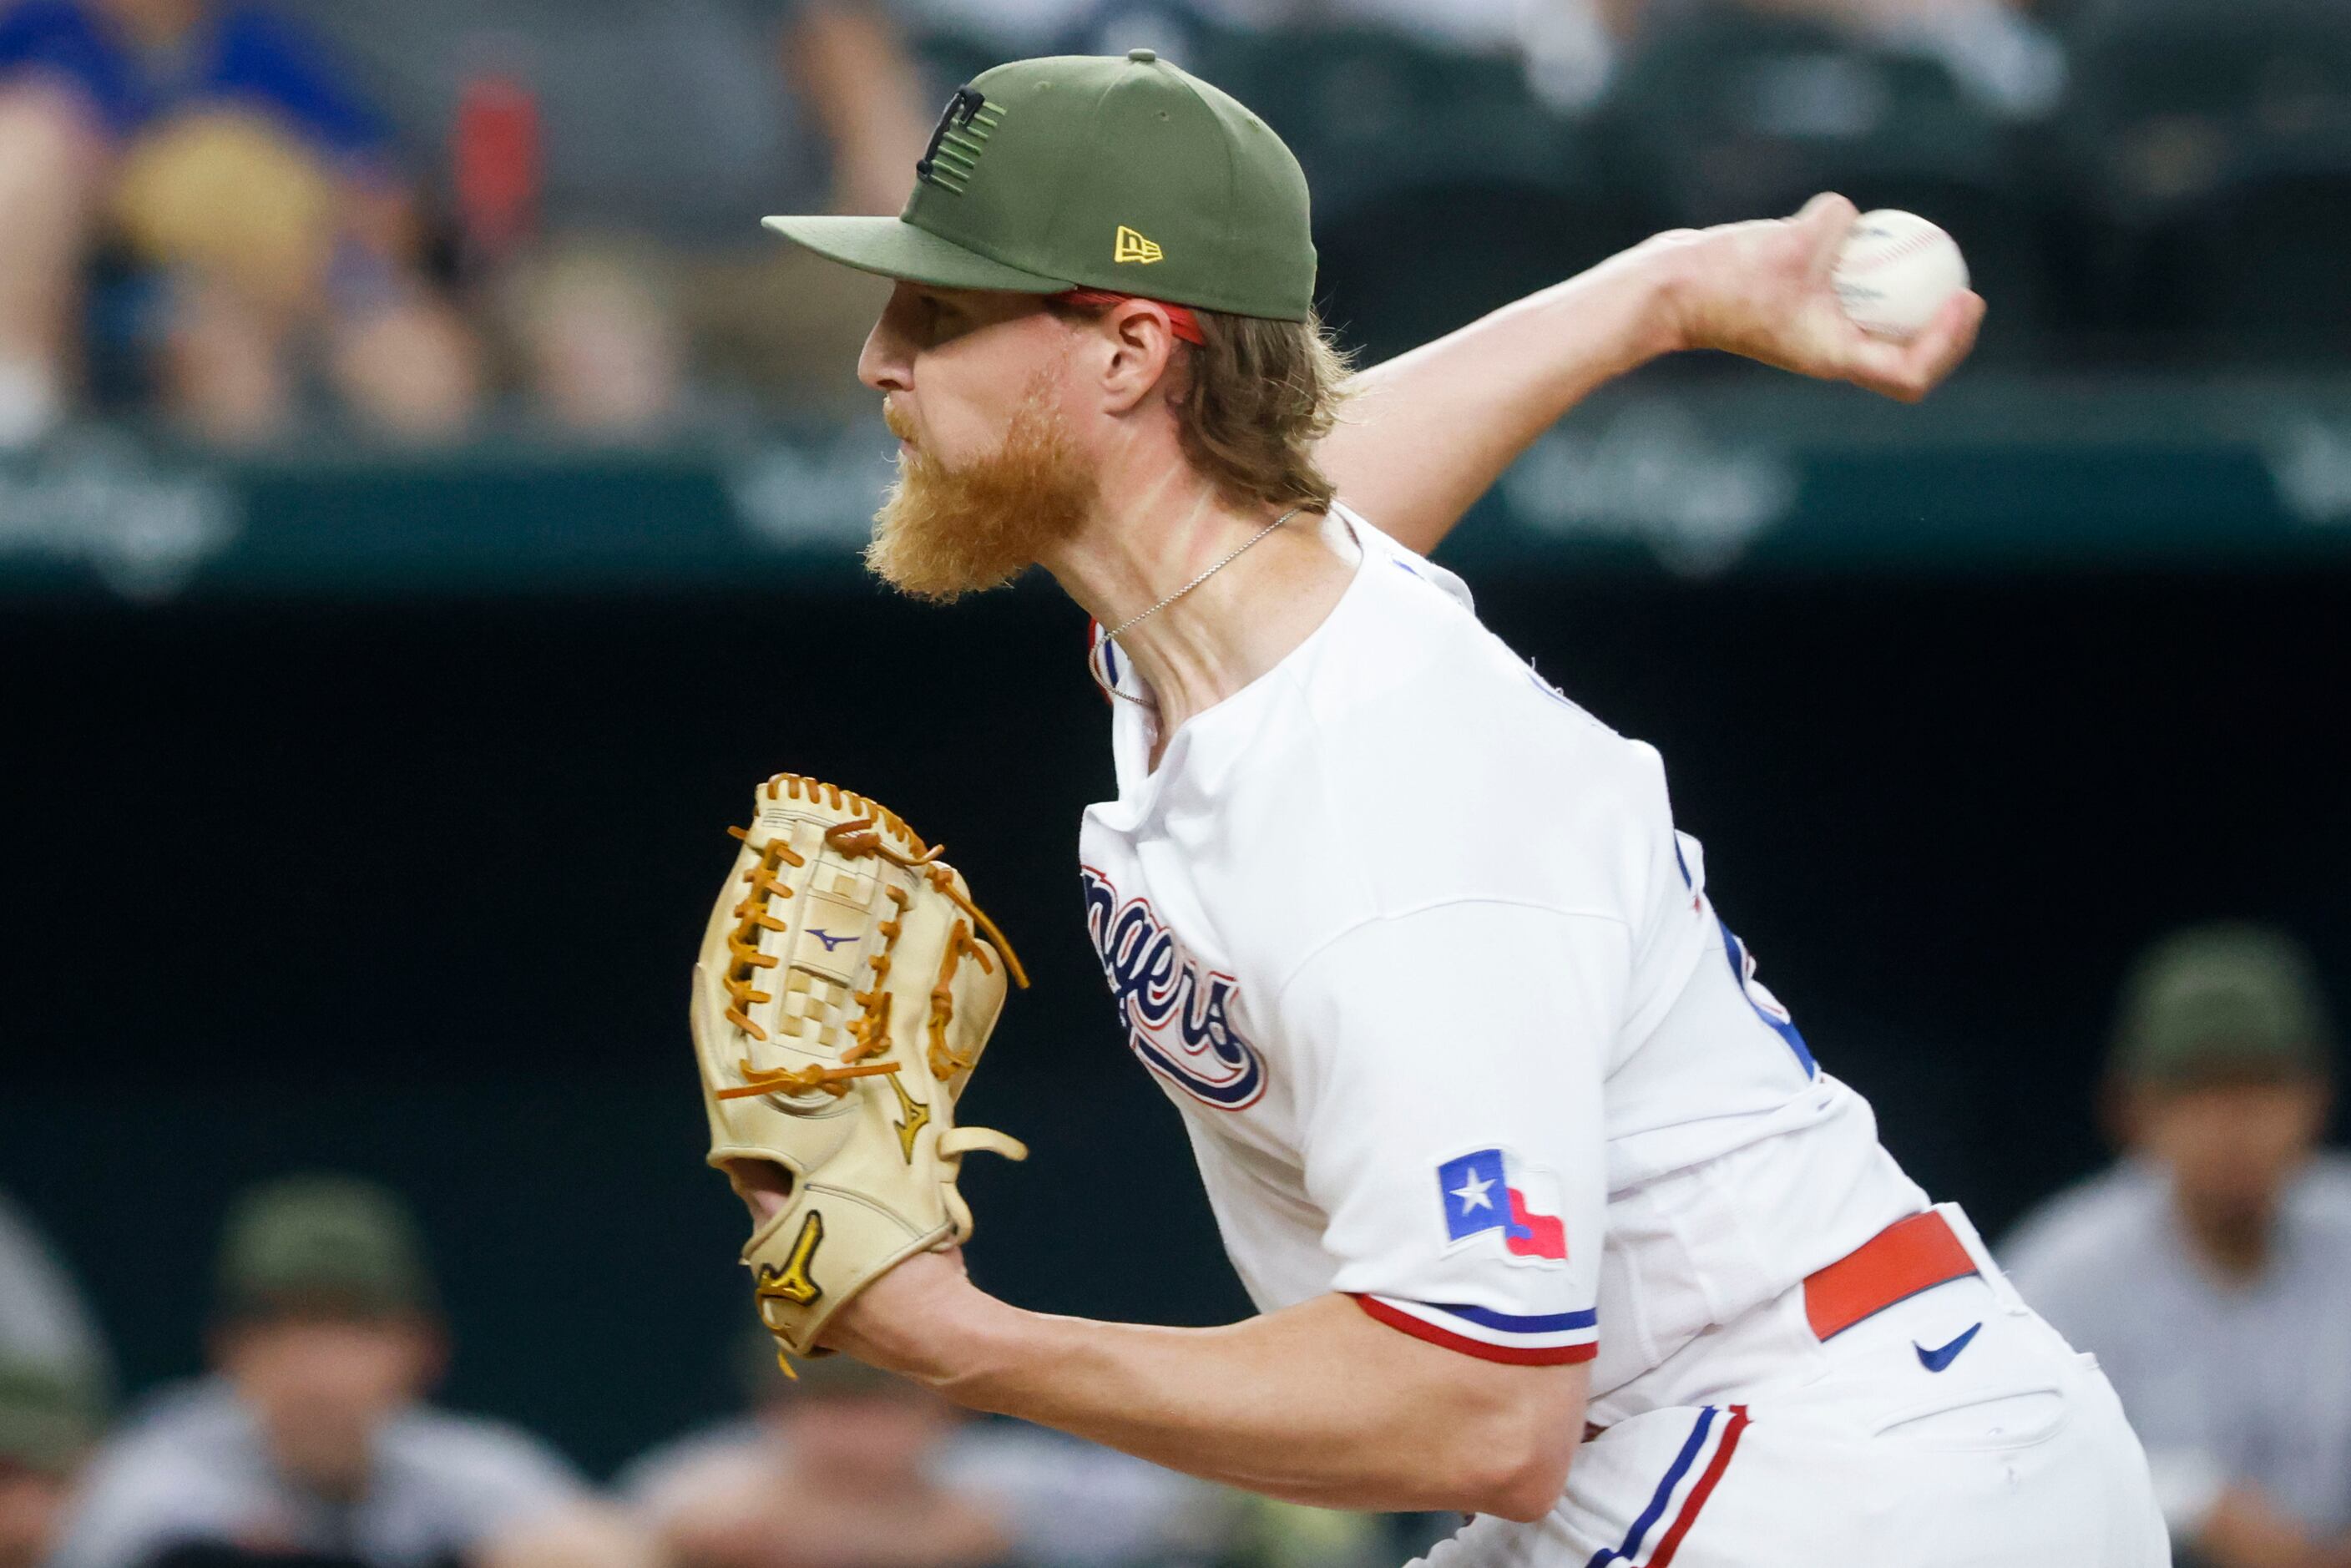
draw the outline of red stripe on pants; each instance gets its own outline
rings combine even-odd
[[[1750,1418],[1746,1406],[1733,1406],[1729,1407],[1731,1418],[1708,1465],[1689,1495],[1680,1513],[1649,1560],[1649,1568],[1669,1568],[1680,1544],[1724,1473]]]

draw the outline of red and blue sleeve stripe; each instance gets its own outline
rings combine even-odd
[[[1542,1314],[1516,1314],[1469,1304],[1428,1302],[1386,1295],[1358,1292],[1353,1298],[1364,1311],[1377,1321],[1433,1343],[1482,1359],[1516,1364],[1562,1364],[1590,1360],[1597,1352],[1596,1309]]]

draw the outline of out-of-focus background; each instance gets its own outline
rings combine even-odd
[[[967,1424],[835,1366],[798,1390],[746,1359],[739,1209],[709,1171],[684,1033],[685,966],[752,781],[786,767],[853,784],[945,841],[1030,964],[971,1107],[1033,1145],[1029,1166],[973,1172],[980,1281],[1030,1307],[1189,1324],[1241,1313],[1173,1114],[1113,1031],[1070,875],[1078,810],[1113,787],[1078,612],[1034,584],[946,614],[886,599],[855,570],[889,445],[851,367],[879,287],[763,240],[762,212],[895,210],[945,95],[1003,57],[1146,45],[1242,96],[1292,143],[1313,180],[1325,317],[1374,361],[1667,227],[1787,212],[1821,188],[1931,215],[1958,235],[1992,311],[1979,358],[1922,410],[1696,357],[1609,388],[1535,447],[1445,547],[1493,625],[1608,723],[1660,745],[1725,904],[1826,1066],[1874,1099],[1891,1148],[1937,1196],[1962,1201],[2068,1334],[2105,1359],[2153,1451],[2182,1554],[2221,1568],[2351,1564],[2351,1185],[2321,1144],[2351,925],[2351,825],[2336,746],[2351,707],[2351,20],[2340,0],[0,0],[0,1565],[673,1563],[707,1568],[1336,1568],[1400,1559],[1440,1526],[1261,1509],[1026,1429]],[[800,735],[788,716],[821,700],[845,720]]]

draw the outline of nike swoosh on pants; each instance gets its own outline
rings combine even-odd
[[[1913,1343],[1922,1366],[1931,1373],[1940,1373],[1946,1370],[1979,1333],[1982,1325],[1979,1322],[1941,1347],[1931,1349]]]

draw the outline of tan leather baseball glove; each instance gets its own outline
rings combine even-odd
[[[980,1149],[1020,1160],[1026,1147],[1000,1132],[955,1126],[954,1106],[996,1023],[1010,981],[1028,981],[999,930],[973,903],[963,878],[895,814],[862,796],[797,775],[780,773],[756,789],[753,824],[731,831],[743,845],[713,911],[695,968],[691,1018],[711,1134],[710,1164],[768,1161],[790,1178],[787,1205],[755,1231],[741,1258],[754,1272],[757,1312],[783,1351],[807,1356],[828,1319],[871,1281],[913,1253],[967,1239],[974,1222],[956,1186],[962,1155]]]

